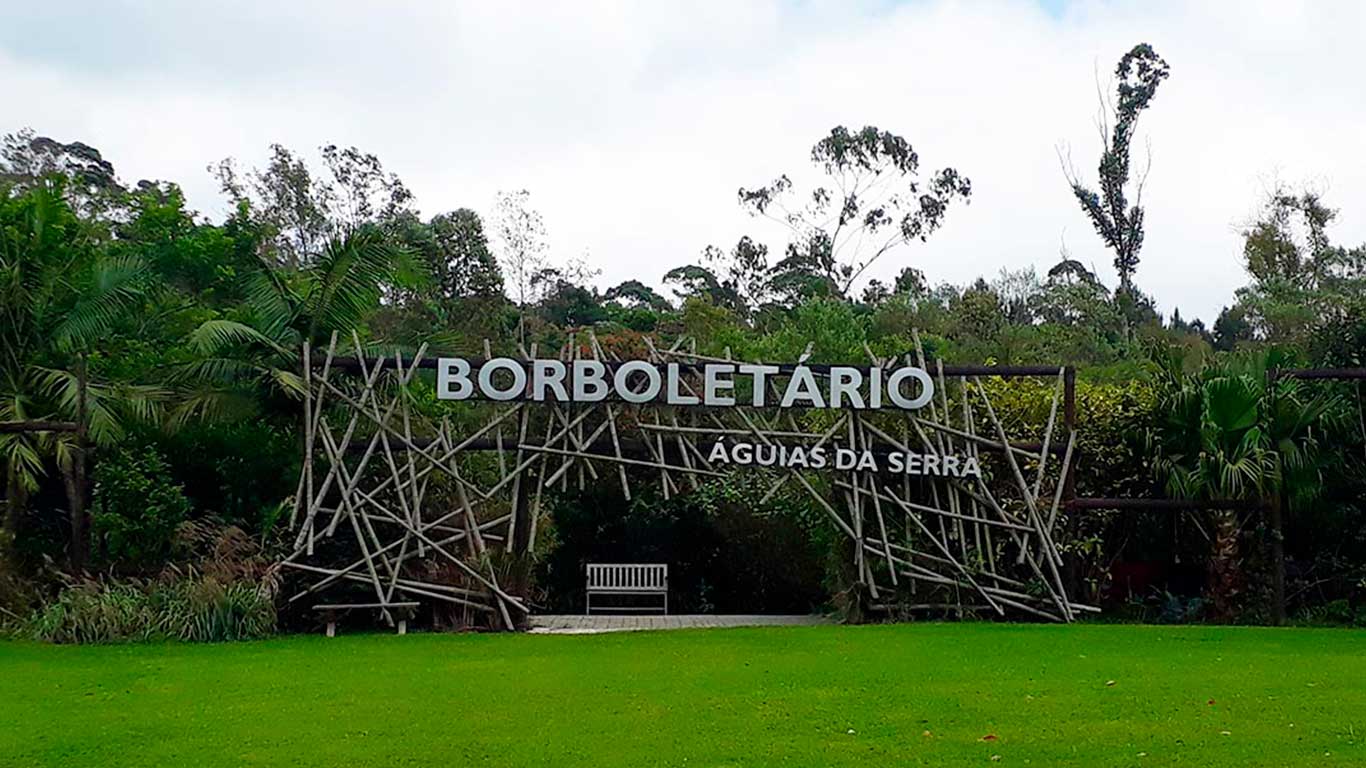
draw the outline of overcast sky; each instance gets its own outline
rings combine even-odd
[[[1058,164],[1060,146],[1091,179],[1098,154],[1096,77],[1106,82],[1119,56],[1137,42],[1150,42],[1173,69],[1139,128],[1153,155],[1147,190],[1147,236],[1137,280],[1164,308],[1211,320],[1243,282],[1238,232],[1274,183],[1311,184],[1342,212],[1333,237],[1354,244],[1366,240],[1366,92],[1361,82],[1366,2],[1073,2],[1042,0],[864,2],[389,2],[52,2],[0,1],[0,133],[27,127],[64,141],[81,140],[99,147],[125,180],[154,178],[178,181],[197,210],[219,219],[227,208],[204,167],[225,156],[260,165],[274,141],[313,154],[322,144],[354,145],[376,154],[409,184],[424,215],[465,206],[487,213],[498,190],[528,189],[548,224],[553,253],[559,260],[584,256],[601,269],[603,286],[633,278],[656,284],[668,268],[693,261],[707,243],[728,245],[750,232],[781,248],[781,232],[750,219],[736,204],[736,188],[761,184],[783,172],[807,179],[809,146],[835,125],[876,125],[907,137],[929,169],[952,165],[973,179],[974,195],[930,241],[895,252],[870,273],[884,279],[913,264],[938,283],[1034,265],[1041,274],[1057,261],[1060,243],[1113,284],[1109,256],[1071,198]]]

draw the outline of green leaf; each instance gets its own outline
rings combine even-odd
[[[1226,377],[1214,379],[1206,383],[1206,409],[1210,422],[1220,430],[1226,432],[1236,432],[1248,429],[1258,422],[1258,396],[1254,388],[1242,377]]]

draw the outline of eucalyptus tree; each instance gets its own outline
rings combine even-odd
[[[208,169],[218,179],[221,191],[263,231],[262,252],[272,261],[291,270],[308,266],[308,260],[327,250],[329,242],[366,225],[385,226],[410,213],[413,196],[398,176],[385,170],[378,157],[353,147],[341,148],[330,144],[319,148],[323,169],[315,171],[301,155],[279,144],[273,144],[266,167],[240,172],[233,158],[224,159]]]
[[[796,194],[792,180],[785,174],[765,186],[739,189],[739,203],[754,215],[767,217],[786,226],[791,238],[782,257],[769,271],[770,283],[777,291],[804,297],[821,295],[846,296],[857,279],[884,256],[913,241],[924,241],[941,226],[952,203],[970,199],[971,182],[951,166],[921,177],[921,157],[904,137],[872,126],[855,131],[839,125],[812,147],[811,161],[824,175],[824,181],[803,194]]]

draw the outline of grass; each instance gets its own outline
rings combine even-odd
[[[0,766],[477,765],[711,766],[716,765],[904,765],[1271,766],[1366,765],[1366,631],[1341,630],[1083,625],[918,624],[897,626],[760,628],[582,636],[440,635],[296,637],[238,644],[72,647],[0,643]]]

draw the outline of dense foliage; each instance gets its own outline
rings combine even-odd
[[[11,621],[40,608],[33,633],[56,639],[122,638],[127,617],[166,613],[182,596],[222,590],[212,601],[235,603],[235,576],[206,588],[200,551],[176,545],[188,527],[211,526],[271,547],[298,471],[299,345],[328,339],[386,349],[418,345],[464,354],[558,346],[575,330],[590,326],[607,349],[643,353],[643,336],[695,338],[704,354],[837,363],[908,355],[920,342],[930,357],[957,363],[1053,363],[1078,366],[1081,466],[1075,483],[1081,496],[1247,500],[1262,505],[1260,512],[1147,513],[1102,511],[1066,515],[1069,579],[1092,600],[1198,600],[1220,619],[1265,619],[1269,542],[1285,545],[1290,607],[1323,616],[1321,606],[1345,600],[1352,616],[1366,591],[1366,438],[1360,390],[1347,385],[1275,379],[1273,369],[1297,366],[1362,366],[1366,342],[1366,248],[1335,245],[1328,230],[1337,213],[1310,191],[1276,190],[1244,232],[1245,284],[1212,325],[1161,314],[1137,285],[1145,218],[1130,171],[1134,126],[1169,70],[1151,47],[1137,46],[1118,65],[1119,97],[1100,163],[1100,193],[1069,176],[1058,204],[1072,191],[1115,256],[1121,284],[1112,288],[1066,253],[1055,265],[983,276],[964,285],[932,282],[910,259],[971,195],[969,178],[950,166],[921,178],[921,159],[905,138],[878,128],[836,128],[816,143],[810,157],[825,180],[798,197],[788,177],[738,194],[741,206],[789,225],[788,243],[743,238],[730,249],[707,245],[697,261],[659,274],[672,298],[635,279],[602,291],[583,262],[553,257],[543,221],[525,190],[501,195],[490,223],[468,207],[422,219],[407,188],[374,157],[353,148],[322,147],[320,168],[278,145],[264,168],[242,172],[229,160],[212,169],[234,207],[220,222],[195,214],[173,182],[124,183],[96,149],[20,132],[0,145],[0,421],[76,419],[80,367],[85,366],[93,500],[81,505],[74,433],[0,433],[5,509],[0,534],[0,607]],[[675,500],[565,497],[555,501],[554,534],[541,548],[540,577],[548,605],[572,609],[576,565],[590,559],[655,558],[674,562],[679,605],[692,610],[799,610],[830,601],[844,588],[826,532],[787,498],[759,508],[744,481],[732,480]],[[1053,382],[992,382],[993,395],[1009,428],[1039,434],[1047,418]],[[162,616],[140,631],[201,638],[254,633],[256,629],[199,631]],[[870,264],[901,260],[895,281],[860,280]],[[431,410],[430,390],[419,381],[413,396]]]

